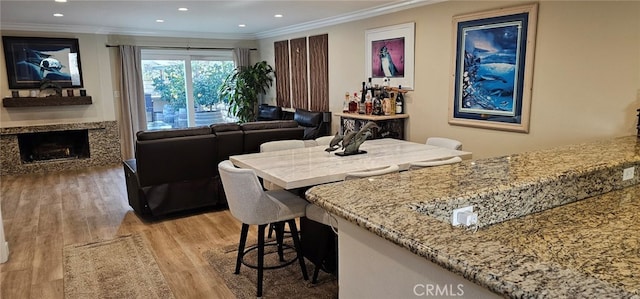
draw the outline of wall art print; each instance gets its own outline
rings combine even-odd
[[[372,83],[382,85],[384,78],[389,78],[392,86],[402,85],[403,89],[413,89],[414,83],[414,33],[415,23],[406,23],[397,25],[367,30],[365,33],[365,44],[366,48],[365,61],[365,76],[372,79]]]
[[[39,88],[43,81],[47,79],[63,88],[78,87],[83,87],[79,52],[78,39],[61,38],[20,37],[4,36],[2,38],[6,63],[8,83],[10,89],[26,89]]]
[[[469,126],[528,133],[529,127],[529,111],[530,107],[537,11],[537,4],[458,16],[454,17],[454,46],[456,50],[453,65],[452,85],[453,97],[449,120],[449,124]]]

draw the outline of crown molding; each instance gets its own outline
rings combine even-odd
[[[108,27],[87,26],[69,25],[37,24],[19,23],[2,23],[2,30],[7,31],[11,30],[18,31],[56,32],[67,33],[78,33],[91,34],[114,35],[144,36],[157,37],[176,37],[193,38],[216,39],[256,40],[256,34],[234,34],[222,33],[200,32],[165,31],[143,30],[130,28]]]
[[[321,28],[364,19],[392,13],[409,9],[421,6],[444,2],[450,0],[411,0],[405,1],[397,2],[351,13],[323,19],[299,24],[268,31],[260,32],[256,34],[257,39],[268,38]]]
[[[147,36],[156,37],[179,37],[194,38],[217,39],[253,40],[284,35],[326,27],[348,22],[369,18],[392,13],[416,7],[448,1],[449,0],[407,0],[393,3],[342,15],[285,27],[273,30],[260,32],[255,34],[238,34],[207,32],[160,31],[158,30],[143,30],[132,28],[88,26],[45,24],[17,23],[2,23],[1,28],[4,31],[14,30],[14,31],[52,32],[115,35]]]

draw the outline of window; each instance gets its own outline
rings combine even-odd
[[[235,68],[230,50],[210,50],[206,51],[184,50],[142,50],[142,63],[147,124],[147,130],[190,127],[237,121],[235,117],[228,114],[228,104],[220,100],[217,90],[224,80]]]

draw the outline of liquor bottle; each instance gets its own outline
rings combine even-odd
[[[389,92],[389,96],[390,104],[389,102],[390,110],[389,108],[390,115],[395,115],[396,113],[396,92]]]
[[[383,115],[382,108],[382,101],[380,97],[380,94],[377,94],[373,99],[373,105],[372,103],[373,109],[372,114],[375,115]]]
[[[350,99],[349,106],[349,112],[352,113],[358,113],[359,107],[358,109],[358,104],[359,100],[357,97],[357,93],[354,93],[353,97]]]
[[[382,106],[383,114],[385,115],[389,115],[391,114],[390,110],[391,110],[390,100],[388,97],[384,97],[382,101]]]
[[[398,88],[399,90],[396,97],[396,114],[403,114],[404,112],[404,97],[402,91],[401,93],[402,88],[400,84]]]
[[[343,106],[343,111],[341,112],[345,113],[349,112],[350,97],[349,92],[346,92],[345,95],[345,100]]]
[[[372,101],[375,99],[375,92],[378,88],[378,84],[375,84],[375,87],[373,84],[370,88],[371,97]]]
[[[372,115],[373,113],[373,103],[370,95],[368,94],[366,95],[365,106],[365,114],[368,115]]]

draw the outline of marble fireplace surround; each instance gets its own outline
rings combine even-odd
[[[104,121],[98,122],[30,126],[16,127],[0,128],[0,175],[15,175],[81,169],[94,166],[105,166],[120,163],[121,161],[119,133],[118,126],[116,121]],[[88,131],[90,157],[85,159],[53,160],[26,163],[21,160],[18,142],[18,134],[27,133],[73,130],[80,130],[87,129]]]

